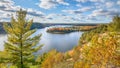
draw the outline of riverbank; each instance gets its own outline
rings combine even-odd
[[[65,27],[58,27],[48,28],[47,31],[49,33],[54,33],[57,34],[55,33],[62,34],[74,32],[81,31],[89,31],[98,27],[98,25],[93,25],[95,26],[77,26]]]

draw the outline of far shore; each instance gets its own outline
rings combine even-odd
[[[97,25],[95,26],[78,26],[64,27],[56,27],[48,28],[46,32],[56,34],[64,34],[73,32],[84,31],[82,32],[87,31],[89,31],[98,27]]]

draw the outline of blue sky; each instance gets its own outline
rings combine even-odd
[[[21,7],[23,10],[27,10],[28,13],[27,18],[28,19],[34,19],[34,22],[45,23],[107,23],[111,21],[113,16],[117,15],[118,13],[120,16],[120,0],[0,0],[0,21],[10,21],[11,14],[15,16],[15,12],[19,10]]]

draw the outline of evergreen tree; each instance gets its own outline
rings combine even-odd
[[[26,20],[26,16],[27,12],[22,10],[21,8],[20,11],[17,11],[17,16],[15,19],[12,15],[11,23],[5,23],[4,26],[5,31],[8,33],[8,39],[6,43],[5,41],[4,48],[5,46],[5,51],[9,52],[7,53],[11,55],[10,58],[7,59],[10,61],[7,61],[13,65],[15,65],[19,68],[25,68],[29,65],[28,64],[30,65],[31,64],[32,66],[33,62],[34,58],[35,60],[33,53],[39,50],[41,50],[39,49],[43,46],[41,45],[37,46],[39,45],[37,45],[39,42],[41,35],[42,34],[32,37],[31,35],[36,32],[36,29],[31,30],[31,26],[33,22],[33,20],[27,21]]]

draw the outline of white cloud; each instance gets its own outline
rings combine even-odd
[[[91,13],[93,13],[92,16],[100,16],[98,15],[103,16],[108,14],[108,11],[107,10],[99,9],[97,10],[95,10]]]
[[[110,10],[98,9],[99,10],[94,10],[90,16],[113,16],[119,14],[120,14],[120,11],[113,9],[114,10]]]
[[[119,6],[120,4],[120,0],[118,0],[117,3]]]
[[[4,19],[9,19],[11,16],[11,14],[7,12],[3,13],[4,12],[0,12],[0,16],[1,14],[0,18],[1,20],[0,21],[8,21],[6,20]]]
[[[89,0],[75,0],[78,2],[87,2]]]
[[[46,9],[55,8],[56,4],[57,5],[55,1],[51,0],[41,0],[39,6],[40,7]]]
[[[92,7],[85,7],[75,10],[62,10],[62,12],[65,12],[71,14],[80,14],[84,12],[88,11],[92,9]]]
[[[0,21],[10,21],[10,20],[12,13],[14,17],[15,16],[15,12],[19,10],[21,7],[23,10],[27,10],[28,15],[27,18],[33,17],[34,18],[35,17],[44,18],[45,14],[43,12],[35,10],[31,8],[26,9],[22,7],[14,5],[14,2],[11,0],[0,0],[0,18],[1,20]]]
[[[107,0],[103,2],[96,2],[93,4],[96,9],[102,9],[100,8],[105,9],[109,9],[116,8],[116,4],[117,6],[116,1],[109,1],[111,0],[107,1]]]
[[[70,4],[68,3],[63,0],[56,0],[59,4],[68,5]]]
[[[100,0],[89,0],[93,2],[98,2]]]
[[[8,21],[12,13],[14,13],[14,12],[17,7],[13,6],[14,4],[15,3],[11,0],[0,0],[0,17],[1,21]]]
[[[84,7],[78,10],[82,10],[80,11],[85,12],[90,10],[94,7]]]
[[[0,3],[0,10],[7,11],[11,9],[15,9],[15,7],[13,7],[14,2],[10,0],[1,0]]]
[[[95,2],[105,2],[105,0],[75,0],[78,2],[83,2],[84,3],[88,1]]]
[[[44,13],[40,11],[34,10],[32,8],[28,8],[30,9],[27,9],[28,14],[32,16],[36,16],[41,17],[45,15]]]
[[[50,14],[45,17],[47,19],[52,19],[57,17],[59,15],[55,14]]]
[[[106,5],[109,9],[109,7],[113,7],[114,6],[114,2],[106,2]]]
[[[40,0],[40,4],[39,2],[38,6],[45,9],[55,8],[58,4],[66,5],[69,5],[69,3],[68,3],[63,0]]]
[[[107,0],[89,0],[92,2],[105,2]]]
[[[82,5],[80,4],[75,5],[78,7],[82,7]]]

